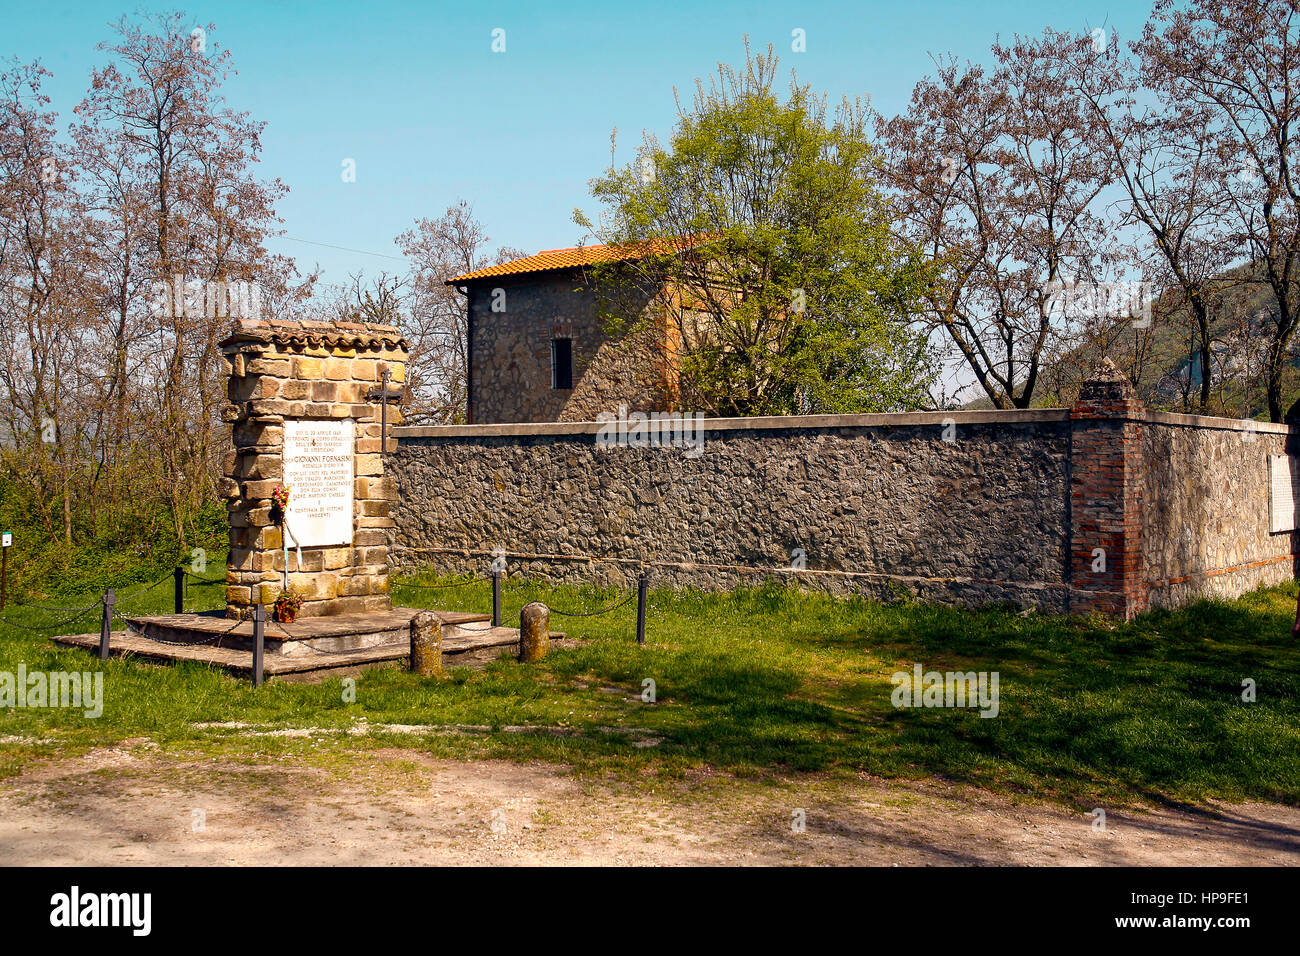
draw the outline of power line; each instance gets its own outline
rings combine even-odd
[[[404,262],[408,261],[403,257],[399,257],[346,247],[287,236],[267,237],[270,238],[278,238],[347,252],[384,258]]]

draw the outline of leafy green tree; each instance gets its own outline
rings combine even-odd
[[[677,100],[677,122],[667,148],[647,134],[632,164],[591,181],[592,192],[604,207],[596,226],[579,210],[574,217],[601,241],[635,251],[591,272],[602,288],[606,329],[615,336],[659,323],[665,338],[664,359],[684,407],[719,415],[864,412],[915,408],[927,404],[934,371],[924,340],[912,323],[912,307],[924,279],[923,265],[891,236],[889,207],[876,184],[877,159],[866,134],[868,111],[860,102],[843,101],[835,111],[791,74],[788,96],[780,97],[775,88],[778,62],[769,47],[766,55],[752,55],[747,46],[744,72],[722,65],[707,86],[699,79],[690,111]],[[644,295],[616,293],[628,289],[657,290],[657,307],[643,310]]]

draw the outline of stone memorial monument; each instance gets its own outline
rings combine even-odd
[[[399,407],[409,347],[396,327],[366,323],[241,319],[220,346],[229,376],[228,400],[222,415],[231,424],[233,445],[223,464],[230,529],[230,550],[226,578],[227,618],[247,618],[255,604],[272,605],[285,590],[301,599],[300,618],[390,610],[387,539],[391,485],[384,475],[383,452],[396,450],[388,429],[402,420]],[[289,496],[283,509],[275,499],[276,492]]]
[[[305,679],[402,661],[423,677],[444,676],[444,661],[473,666],[521,649],[520,629],[502,626],[487,612],[393,606],[390,599],[388,549],[393,483],[385,476],[384,457],[398,445],[388,430],[399,422],[409,350],[397,327],[368,323],[239,319],[220,346],[229,386],[222,417],[231,427],[232,447],[224,459],[224,496],[227,502],[230,549],[225,578],[226,610],[185,610],[184,570],[178,568],[175,613],[124,616],[125,630],[111,631],[107,616],[100,632],[55,637],[59,643],[155,660],[200,662],[250,676],[256,687],[266,678]],[[527,660],[543,654],[550,635],[546,618],[533,616]],[[295,597],[273,616],[269,613],[286,594]]]

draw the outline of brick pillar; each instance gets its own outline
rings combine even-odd
[[[289,548],[289,583],[305,597],[300,616],[308,617],[390,609],[386,531],[395,524],[388,514],[394,490],[384,472],[381,450],[381,399],[374,395],[387,368],[394,390],[404,382],[408,348],[399,331],[391,326],[344,322],[240,320],[221,346],[228,376],[228,404],[223,407],[223,419],[231,425],[233,446],[223,462],[230,529],[230,554],[227,566],[227,617],[249,617],[253,603],[272,604],[280,591],[285,564],[281,531],[271,520],[272,491],[285,477],[284,447],[287,422],[346,422],[352,448],[352,520],[349,540],[313,547]],[[390,401],[387,416],[390,428],[402,420],[396,404]],[[395,450],[395,439],[389,438],[389,451]]]
[[[1129,620],[1148,606],[1143,559],[1143,506],[1145,467],[1142,446],[1142,422],[1146,409],[1125,377],[1107,357],[1081,388],[1078,399],[1071,409],[1071,529],[1070,544],[1071,610],[1080,614],[1095,611]]]

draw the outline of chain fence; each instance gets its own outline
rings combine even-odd
[[[159,644],[181,647],[217,645],[248,621],[236,619],[229,627],[199,639],[174,640],[142,630],[123,606],[157,589],[170,578],[177,582],[177,600],[179,605],[184,585],[200,587],[227,583],[225,577],[206,577],[179,566],[173,572],[137,588],[109,604],[107,598],[81,607],[66,607],[13,600],[14,605],[34,612],[69,615],[56,621],[31,624],[0,617],[0,624],[38,633],[57,631],[86,618],[97,610],[111,607],[109,627],[118,626],[135,631]],[[574,619],[602,617],[627,607],[640,597],[637,609],[637,643],[644,643],[646,621],[649,615],[671,615],[703,626],[748,629],[752,626],[698,616],[646,598],[651,569],[709,568],[714,566],[689,562],[605,558],[589,555],[555,555],[506,552],[495,548],[476,551],[482,556],[519,562],[555,559],[593,564],[612,564],[623,568],[636,567],[639,571],[637,588],[616,603],[595,609],[547,607],[549,614]],[[484,578],[471,572],[458,579],[435,584],[395,582],[394,587],[426,592],[449,591],[482,582]],[[494,619],[490,622],[467,622],[454,625],[464,631],[486,633],[499,625],[499,584],[505,573],[496,567],[490,578],[494,583]],[[374,650],[387,650],[409,647],[404,641],[363,648],[336,650],[313,648],[313,652],[324,655],[345,655]],[[303,641],[308,635],[296,633],[268,614],[265,621],[287,640]],[[426,550],[469,557],[472,552],[447,549],[406,549],[410,552]],[[789,568],[771,568],[771,572],[786,572]]]
[[[54,623],[41,625],[30,625],[11,620],[0,616],[0,624],[37,633],[54,630],[61,629],[84,618],[97,609],[99,605],[92,605],[76,615]]]
[[[173,640],[139,630],[127,619],[119,618],[115,612],[112,619],[124,625],[126,629],[136,630],[139,635],[147,640],[171,646],[185,647],[194,646],[207,646],[218,642],[249,621],[237,620],[229,627],[224,630],[201,639],[181,640]]]
[[[224,576],[217,578],[205,578],[199,575],[186,571],[183,573],[185,578],[196,582],[195,586],[206,586],[216,584],[220,584],[225,585],[227,582]]]
[[[556,608],[548,607],[550,613],[566,617],[579,618],[601,616],[621,608],[627,605],[639,595],[632,593],[626,599],[619,603],[600,610],[588,612],[577,612],[560,610]]]

